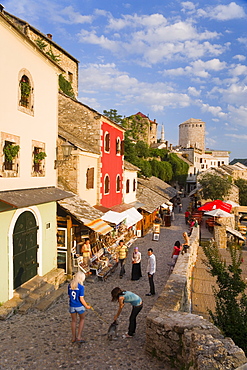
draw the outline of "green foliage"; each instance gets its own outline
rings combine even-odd
[[[149,156],[149,149],[148,145],[144,142],[142,141],[138,141],[135,145],[135,149],[136,155],[140,158],[148,158]]]
[[[31,91],[31,87],[29,83],[25,81],[21,81],[20,84],[21,92],[21,96],[26,97],[28,97],[29,96]]]
[[[46,44],[45,41],[40,38],[39,38],[35,40],[35,42],[40,49],[43,50],[48,46],[47,42]]]
[[[215,325],[222,331],[224,335],[232,338],[236,345],[242,348],[247,354],[247,344],[246,340],[247,334],[247,298],[245,291],[247,285],[240,275],[242,271],[240,267],[242,260],[242,253],[238,246],[229,245],[229,250],[231,257],[231,264],[227,266],[226,262],[221,257],[218,247],[212,243],[202,248],[208,261],[204,261],[208,268],[211,275],[216,277],[216,280],[218,288],[213,288],[216,306],[215,313],[210,310],[208,311]]]
[[[151,177],[152,175],[152,169],[150,164],[151,163],[143,159],[136,157],[133,163],[136,166],[140,168],[141,172],[142,175],[146,177]]]
[[[20,149],[20,146],[18,145],[14,145],[10,144],[8,145],[3,148],[3,150],[5,157],[5,161],[8,162],[12,162],[12,161],[17,155]]]
[[[35,153],[34,156],[34,163],[39,163],[47,156],[46,153],[41,151],[42,152]]]
[[[54,61],[58,63],[60,62],[60,55],[55,55],[53,52],[52,48],[50,47],[49,51],[46,52],[47,55]]]
[[[71,83],[65,79],[65,78],[61,73],[59,76],[59,87],[63,93],[64,92],[67,95],[73,98],[75,97]]]
[[[201,192],[203,199],[209,199],[214,200],[218,199],[223,200],[229,194],[231,186],[231,183],[229,179],[209,173],[205,173],[200,179],[199,182],[202,187],[202,192]]]
[[[247,181],[243,179],[240,178],[234,181],[235,185],[238,186],[239,190],[239,202],[241,206],[246,206],[247,204]]]
[[[116,109],[110,109],[109,111],[105,110],[103,110],[103,114],[107,117],[109,118],[116,123],[121,124],[123,119],[124,118],[120,115],[118,113]]]
[[[172,165],[173,175],[173,181],[178,181],[178,182],[180,185],[184,185],[186,182],[187,174],[188,176],[189,165],[180,158],[174,153],[170,153],[168,156],[168,159],[171,165]]]

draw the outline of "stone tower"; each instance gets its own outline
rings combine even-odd
[[[205,122],[199,119],[195,119],[191,118],[190,119],[184,122],[179,125],[179,145],[183,148],[189,148],[191,147],[199,149],[203,151],[204,153],[205,147]]]

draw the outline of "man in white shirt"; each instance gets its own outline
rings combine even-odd
[[[150,248],[148,250],[148,257],[149,255],[148,261],[147,270],[149,282],[150,288],[150,293],[147,293],[146,296],[150,296],[155,295],[155,289],[153,279],[154,274],[156,271],[156,258],[154,254],[153,255],[153,250],[154,249]]]

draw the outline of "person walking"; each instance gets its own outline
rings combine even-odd
[[[119,303],[119,307],[117,313],[114,317],[114,321],[116,321],[121,313],[125,303],[129,303],[132,305],[132,309],[131,314],[129,318],[129,323],[128,332],[122,337],[127,338],[131,338],[134,336],[136,328],[136,318],[139,313],[142,309],[143,307],[143,303],[141,298],[136,294],[130,291],[125,291],[118,287],[115,287],[111,292],[113,302],[117,302]]]
[[[91,308],[91,306],[87,304],[84,298],[84,288],[83,284],[85,279],[85,275],[82,271],[78,271],[74,276],[72,282],[68,285],[69,305],[69,313],[70,311],[72,322],[71,320],[72,339],[72,343],[78,342],[79,343],[85,343],[85,340],[82,339],[82,333],[84,325],[86,312],[84,311]],[[76,334],[77,314],[78,314],[80,319],[79,324],[77,336]]]
[[[154,249],[150,248],[148,250],[148,257],[149,255],[148,261],[147,270],[149,282],[150,290],[150,292],[146,294],[146,296],[150,296],[155,295],[155,288],[153,278],[156,271],[156,258],[154,254],[153,255],[153,250]]]
[[[120,263],[120,278],[122,278],[125,273],[125,262],[127,255],[127,253],[128,249],[126,245],[124,245],[124,241],[120,240],[118,248],[117,246],[118,259]]]
[[[141,276],[142,278],[141,267],[141,254],[138,249],[138,247],[135,247],[134,250],[132,257],[132,269],[131,280],[139,280]]]

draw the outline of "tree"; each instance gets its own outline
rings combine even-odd
[[[228,196],[229,192],[230,192],[231,184],[230,180],[228,178],[224,178],[220,176],[210,173],[206,173],[200,177],[199,182],[202,187],[202,192],[201,192],[203,200],[204,199],[208,199],[215,200],[217,199],[224,200],[224,198]]]
[[[174,153],[170,153],[168,156],[168,160],[169,162],[172,166],[173,173],[173,177],[172,180],[177,181],[180,185],[184,185],[185,184],[188,173],[189,165],[180,158]]]
[[[245,291],[247,284],[242,278],[241,275],[242,271],[240,267],[242,260],[242,253],[238,246],[229,245],[229,250],[231,257],[231,264],[227,266],[221,255],[217,246],[211,243],[202,247],[207,260],[203,262],[208,266],[210,275],[217,277],[215,278],[219,289],[213,288],[216,306],[214,314],[210,309],[209,313],[215,325],[222,331],[225,336],[231,337],[233,341],[247,353],[247,343],[246,339],[247,335],[247,298]]]
[[[146,143],[142,141],[138,141],[135,145],[135,147],[136,155],[140,158],[148,158],[149,156],[149,148],[147,143],[146,145]]]
[[[235,185],[238,186],[239,190],[239,202],[241,206],[246,206],[247,204],[247,181],[243,179],[240,178],[234,181]]]
[[[116,123],[117,123],[121,124],[123,119],[124,118],[120,115],[118,113],[116,109],[110,109],[109,111],[105,110],[103,110],[103,114],[107,117],[109,118]]]

